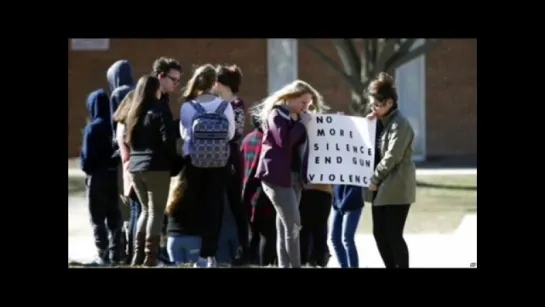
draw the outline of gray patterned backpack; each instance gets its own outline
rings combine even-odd
[[[190,104],[196,110],[196,114],[193,118],[192,125],[192,132],[190,148],[190,155],[192,164],[197,167],[204,168],[217,168],[226,166],[228,162],[230,153],[228,139],[229,122],[224,112],[230,103],[223,101],[213,113],[207,113],[205,109],[197,102],[191,100]]]

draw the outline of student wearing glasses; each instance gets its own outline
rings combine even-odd
[[[412,160],[413,151],[412,146],[415,134],[407,118],[402,115],[398,109],[398,96],[393,78],[384,72],[379,74],[378,78],[370,83],[368,93],[373,112],[367,118],[377,117],[377,127],[375,157],[375,171],[371,178],[369,187],[364,190],[366,201],[372,203],[373,231],[379,252],[386,268],[409,268],[409,251],[403,236],[404,227],[411,204],[415,202],[416,186],[416,175],[415,166]]]
[[[181,145],[181,138],[178,127],[179,125],[179,120],[173,119],[173,114],[169,106],[170,100],[170,95],[178,88],[183,71],[180,63],[173,58],[161,57],[154,61],[152,68],[152,75],[159,78],[161,94],[159,101],[163,102],[164,113],[172,124],[172,130],[175,131],[176,143]],[[181,156],[172,163],[171,175],[176,175],[181,171],[182,161]],[[169,258],[165,247],[161,247],[158,257],[160,261],[169,264]],[[162,232],[164,237],[166,237],[166,229],[167,219],[165,218]]]

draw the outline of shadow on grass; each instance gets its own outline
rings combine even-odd
[[[428,183],[417,181],[417,187],[426,188],[446,189],[451,190],[472,191],[477,191],[477,187],[473,186],[462,186],[458,185],[440,184],[436,184]]]
[[[84,178],[74,177],[69,177],[68,182],[68,193],[71,194],[84,193],[85,191],[85,183]]]

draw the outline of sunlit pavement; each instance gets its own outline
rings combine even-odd
[[[475,214],[468,214],[464,218],[457,231],[451,234],[409,234],[405,236],[410,252],[410,266],[414,268],[468,268],[477,264],[477,219]],[[87,262],[93,259],[96,254],[93,243],[88,213],[86,209],[84,197],[68,197],[69,224],[69,235],[68,242],[69,246],[68,257],[69,261]],[[361,267],[378,268],[384,267],[379,255],[372,235],[365,234],[357,236],[357,245],[359,253]],[[336,259],[332,257],[328,267],[339,267]]]

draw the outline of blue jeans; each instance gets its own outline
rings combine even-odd
[[[134,242],[136,234],[137,222],[141,212],[141,206],[137,199],[131,197],[129,201],[130,203],[130,213],[128,235],[128,243],[127,241],[128,248],[127,255],[128,259],[132,259],[134,252]]]
[[[201,238],[196,236],[169,236],[167,240],[167,245],[166,249],[169,256],[169,260],[177,265],[193,262],[193,263],[198,261],[201,247]]]
[[[353,210],[354,211],[341,212],[334,208],[332,216],[330,238],[334,252],[341,268],[359,268],[359,258],[354,239],[355,238],[355,234],[363,209]]]

